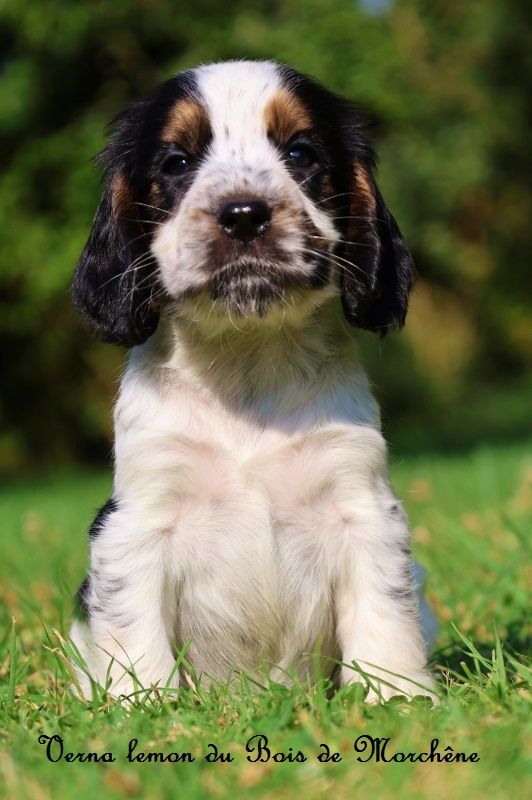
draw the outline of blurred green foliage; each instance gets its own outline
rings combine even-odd
[[[110,450],[110,406],[124,357],[118,350],[93,342],[71,310],[68,289],[75,263],[87,236],[98,196],[98,175],[90,159],[104,144],[104,126],[122,107],[171,74],[200,62],[229,58],[272,58],[292,64],[359,102],[372,115],[381,163],[380,186],[415,255],[419,276],[405,333],[380,343],[368,335],[361,336],[364,353],[385,413],[387,437],[399,445],[457,445],[477,438],[520,435],[530,423],[531,386],[525,370],[532,354],[530,251],[532,236],[532,150],[529,139],[532,50],[529,3],[524,0],[424,0],[381,2],[346,0],[235,0],[229,5],[211,0],[68,0],[1,0],[0,134],[2,138],[0,204],[0,327],[1,335],[0,468],[32,468],[67,460],[98,460]]]

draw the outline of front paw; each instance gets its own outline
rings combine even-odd
[[[434,680],[428,671],[424,671],[409,675],[401,675],[389,673],[384,670],[373,669],[368,667],[367,671],[363,670],[358,671],[355,664],[352,670],[344,667],[342,671],[342,683],[346,684],[355,682],[364,684],[368,690],[364,702],[370,704],[375,704],[386,702],[396,696],[403,696],[409,699],[418,696],[429,697],[434,705],[438,705],[439,701]]]
[[[391,675],[382,680],[371,679],[371,685],[365,698],[365,702],[369,704],[376,704],[389,701],[392,697],[403,696],[409,699],[419,696],[427,697],[431,699],[433,705],[439,705],[439,699],[437,694],[434,680],[429,673],[425,672],[417,675],[396,677]]]
[[[132,703],[158,699],[169,700],[178,700],[178,681],[174,680],[170,681],[154,681],[150,682],[146,680],[142,682],[134,678],[127,676],[111,685],[107,691],[109,695],[119,700],[124,700]]]
[[[145,682],[142,683],[138,680],[128,675],[106,686],[101,682],[93,680],[86,675],[78,675],[77,683],[71,686],[72,692],[82,699],[93,699],[107,695],[113,698],[134,703],[140,701],[159,699],[168,700],[178,700],[178,680]]]

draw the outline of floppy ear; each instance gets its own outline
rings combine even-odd
[[[415,271],[413,261],[395,220],[385,204],[368,167],[360,164],[353,169],[352,185],[350,189],[350,205],[345,248],[346,258],[352,265],[342,269],[341,285],[343,309],[347,320],[351,325],[376,332],[385,335],[389,330],[402,328],[406,316],[409,295],[415,279]]]
[[[95,334],[106,342],[118,343],[129,347],[143,342],[155,331],[158,321],[158,310],[151,301],[155,279],[152,273],[152,259],[149,255],[146,238],[134,201],[132,188],[123,169],[111,175],[95,215],[90,236],[78,262],[71,290],[74,307]]]

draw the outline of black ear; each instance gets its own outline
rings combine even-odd
[[[345,259],[351,263],[342,270],[341,284],[343,309],[347,320],[351,325],[376,332],[384,335],[392,329],[398,329],[403,326],[407,311],[409,295],[415,279],[415,271],[413,261],[395,220],[388,209],[372,177],[370,169],[364,166],[357,166],[353,172],[353,180],[350,192],[349,222],[346,232]]]
[[[158,321],[158,311],[152,302],[155,286],[152,257],[147,248],[147,238],[143,231],[129,182],[123,170],[110,177],[94,218],[92,231],[78,263],[71,289],[74,307],[95,334],[106,342],[118,343],[128,347],[144,342],[156,329]]]

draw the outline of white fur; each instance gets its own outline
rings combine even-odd
[[[108,670],[114,694],[129,693],[135,688],[126,668],[132,664],[142,685],[167,684],[176,651],[190,641],[187,658],[204,679],[227,679],[235,667],[261,679],[264,664],[278,680],[285,680],[293,667],[302,677],[315,665],[312,652],[342,659],[341,682],[361,680],[351,661],[375,676],[369,698],[432,692],[408,547],[409,534],[405,515],[390,489],[378,411],[332,287],[317,291],[293,292],[288,309],[272,308],[266,318],[229,319],[200,297],[164,315],[155,334],[143,345],[132,350],[115,411],[115,510],[91,544],[90,620],[75,623],[71,634],[87,663],[91,677],[104,684]],[[285,198],[306,212],[332,244],[336,235],[330,219],[299,190],[265,136],[260,110],[280,84],[275,66],[265,63],[242,69],[229,64],[200,68],[199,83],[213,123],[214,139],[210,154],[176,215],[163,225],[153,246],[167,290],[177,295],[185,286],[204,285],[201,225],[192,226],[189,215],[202,209],[210,216],[225,192],[252,186],[268,198]],[[286,230],[286,247],[294,247],[294,269],[300,269],[297,216],[292,230]],[[79,673],[83,689],[89,692],[88,676]],[[324,658],[320,665],[326,672],[333,664]]]
[[[90,618],[92,644],[87,648],[75,628],[74,635],[93,676],[103,682],[111,654],[115,656],[113,693],[129,693],[133,686],[123,667],[131,663],[143,685],[166,681],[173,665],[173,651],[192,638],[188,658],[205,677],[227,678],[233,666],[257,675],[262,659],[285,670],[296,664],[304,675],[304,655],[320,645],[324,655],[339,655],[347,665],[355,658],[369,673],[380,675],[405,693],[417,693],[415,682],[430,687],[415,600],[393,597],[393,589],[401,591],[409,586],[408,531],[404,516],[387,483],[385,446],[380,434],[377,410],[346,330],[337,321],[333,345],[326,341],[337,318],[334,308],[322,307],[307,324],[292,328],[224,332],[220,341],[205,339],[187,323],[167,318],[149,342],[133,351],[116,406],[116,473],[114,494],[120,505],[91,546],[91,570],[98,575],[93,591],[104,607]],[[356,672],[344,666],[342,680],[357,680]],[[368,664],[403,675],[400,680]],[[308,361],[309,348],[314,348],[315,362]],[[382,684],[385,698],[394,691]],[[278,368],[272,377],[271,360]]]

